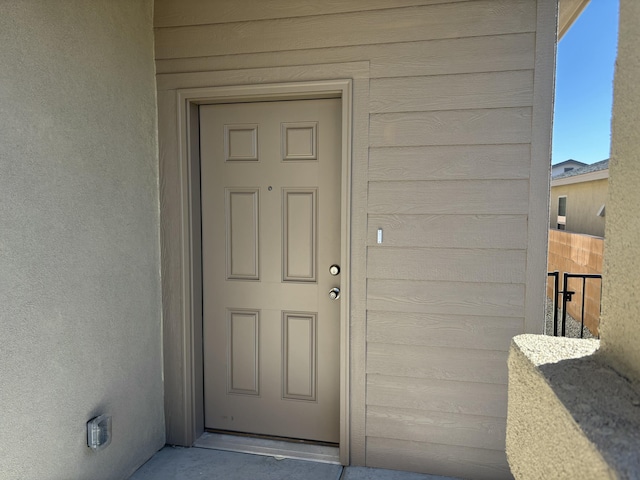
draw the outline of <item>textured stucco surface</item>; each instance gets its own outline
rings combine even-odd
[[[640,458],[637,453],[640,449],[640,393],[634,384],[606,364],[602,355],[595,353],[598,347],[598,340],[584,340],[528,335],[514,337],[509,357],[509,394],[507,436],[507,454],[512,472],[518,479],[611,478],[636,478],[640,468]]]
[[[603,292],[601,326],[602,350],[615,367],[626,375],[640,382],[640,259],[638,243],[640,236],[640,216],[638,212],[640,201],[640,81],[640,4],[637,0],[620,0],[619,40],[614,87],[614,102],[612,122],[612,147],[611,151],[609,197],[607,204],[607,217],[603,280]]]
[[[159,260],[157,141],[151,0],[2,0],[0,11],[0,236],[0,479],[76,479],[125,478],[164,444],[161,350],[161,306]],[[87,448],[85,422],[101,412],[113,415],[113,443],[98,453]]]

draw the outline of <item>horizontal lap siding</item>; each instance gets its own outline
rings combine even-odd
[[[424,41],[354,46],[345,46],[319,49],[297,50],[286,50],[275,53],[271,52],[239,55],[221,55],[164,59],[157,59],[156,64],[158,73],[171,73],[237,69],[324,63],[328,60],[335,62],[369,61],[371,78],[453,74],[461,73],[524,70],[533,68],[535,33],[520,33],[468,38],[440,39]]]
[[[384,438],[441,444],[453,443],[462,446],[481,448],[504,449],[505,443],[503,436],[505,429],[505,424],[495,417],[468,415],[454,413],[434,412],[403,408],[370,406],[367,411],[368,435],[372,437]],[[495,435],[497,431],[502,435]]]
[[[347,2],[343,0],[324,0],[320,2],[302,2],[298,0],[245,0],[238,2],[222,0],[155,0],[154,27],[170,27],[228,23],[246,21],[285,18],[289,18],[384,9],[389,8],[389,0],[351,0]],[[393,8],[450,3],[453,0],[393,0]],[[459,1],[471,1],[469,0],[455,0]]]
[[[507,400],[507,386],[497,384],[454,381],[426,378],[414,378],[397,376],[369,375],[367,379],[367,405],[372,406],[381,406],[393,408],[408,408],[433,412],[458,413],[460,414],[490,416],[499,418],[503,416]]]
[[[429,378],[445,380],[503,384],[507,384],[507,371],[500,367],[507,361],[507,352],[488,350],[460,349],[445,347],[434,347],[426,348],[414,345],[395,345],[384,343],[368,343],[367,354],[367,374],[375,374],[416,378]]]
[[[528,205],[528,182],[524,180],[472,180],[466,181],[456,180],[454,181],[417,181],[395,182],[370,182],[369,189],[368,207],[370,213],[375,214],[502,214],[526,214]]]
[[[533,90],[533,70],[522,70],[524,71],[483,73],[413,77],[405,77],[372,79],[370,86],[370,113],[376,113],[471,109],[531,106]],[[423,93],[429,91],[429,96]]]
[[[514,145],[485,145],[394,147],[371,148],[369,162],[369,181],[411,180],[448,180],[491,179],[504,180],[528,178],[530,165],[530,146],[526,144]]]
[[[474,249],[373,247],[369,247],[367,261],[368,267],[368,278],[373,279],[422,280],[494,283],[524,283],[526,255],[524,250]]]
[[[511,337],[523,331],[531,152],[536,13],[536,0],[361,0],[316,2],[295,0],[260,1],[157,0],[155,13],[157,70],[161,87],[164,75],[175,80],[182,73],[236,70],[239,84],[260,82],[260,68],[309,65],[309,73],[325,64],[366,61],[370,62],[367,272],[366,448],[367,465],[477,478],[509,478],[504,451],[506,403],[506,355]],[[377,228],[383,228],[383,244],[377,244]]]
[[[367,332],[367,341],[373,343],[381,343],[395,345],[412,345],[424,347],[450,347],[454,345],[458,348],[495,350],[504,352],[508,351],[512,337],[520,333],[523,328],[523,320],[515,317],[498,317],[471,315],[432,313],[401,312],[388,312],[371,310],[368,315]],[[482,338],[484,342],[478,342],[478,338]]]
[[[407,441],[373,437],[367,437],[367,458],[371,467],[392,468],[420,472],[427,464],[432,474],[471,478],[478,480],[492,480],[511,477],[504,453],[500,450],[486,449],[431,443]]]
[[[467,2],[334,14],[264,20],[162,28],[156,30],[156,55],[158,59],[280,51],[355,45],[401,42],[448,38],[481,36],[535,31],[535,2],[528,0],[479,0]]]
[[[387,280],[369,279],[367,287],[367,304],[369,310],[378,310],[390,312],[436,313],[443,314],[477,315],[499,317],[524,317],[524,284],[474,283],[431,281]],[[480,337],[476,340],[481,343],[484,339]]]
[[[508,215],[486,214],[474,215],[454,214],[370,214],[368,220],[367,244],[373,246],[377,244],[377,228],[382,228],[384,235],[384,244],[386,248],[395,247],[429,247],[452,248],[509,249],[526,249],[527,227],[527,215]]]
[[[481,109],[446,111],[412,112],[372,114],[370,118],[370,143],[372,147],[396,146],[463,145],[512,144],[529,143],[531,138],[531,107],[515,108]]]

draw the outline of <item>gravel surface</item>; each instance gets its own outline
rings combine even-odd
[[[569,315],[567,315],[566,328],[566,333],[565,337],[572,338],[580,338],[581,323],[573,318]],[[546,308],[545,335],[553,335],[553,301],[547,297]],[[561,329],[562,314],[561,309],[558,309],[558,335],[560,335]],[[597,338],[592,335],[588,328],[584,327],[583,332],[583,338]]]

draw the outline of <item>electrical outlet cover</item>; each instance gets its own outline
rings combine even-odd
[[[96,451],[107,447],[111,441],[111,416],[104,414],[91,419],[87,424],[87,442],[89,447]]]

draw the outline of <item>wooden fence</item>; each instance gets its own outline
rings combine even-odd
[[[549,234],[548,271],[551,272],[556,270],[560,271],[560,289],[562,289],[562,273],[571,273],[602,274],[602,264],[604,245],[604,238],[550,229]],[[585,326],[597,337],[600,314],[601,284],[600,279],[587,279],[585,293]],[[567,313],[580,322],[583,295],[581,279],[569,279],[568,289],[577,292],[573,296],[572,301],[567,303]],[[547,282],[547,296],[551,298],[553,294],[553,284],[552,279]],[[559,306],[562,298],[558,296]]]

